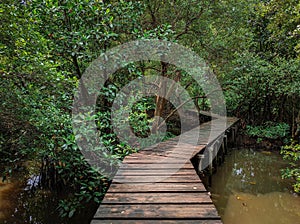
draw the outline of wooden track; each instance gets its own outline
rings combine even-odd
[[[197,174],[190,160],[194,156],[218,139],[224,135],[225,131],[231,128],[238,122],[238,118],[227,118],[227,124],[223,125],[224,119],[220,124],[217,120],[201,124],[199,133],[199,127],[184,133],[184,139],[179,141],[182,143],[178,145],[179,137],[174,138],[126,157],[114,178],[111,185],[95,215],[92,224],[109,223],[179,223],[222,224],[221,219],[206,189]],[[196,137],[200,136],[197,144],[193,145],[188,143],[191,138]]]

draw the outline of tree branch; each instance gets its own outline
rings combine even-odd
[[[177,111],[187,103],[195,99],[206,98],[206,96],[197,96],[195,97],[189,98],[189,99],[179,105],[176,109],[172,110],[172,112],[165,118],[165,122],[166,121]],[[160,125],[159,123],[157,130],[158,129],[163,125],[163,121]]]

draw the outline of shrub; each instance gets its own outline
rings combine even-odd
[[[281,154],[282,154],[284,159],[290,161],[290,167],[288,167],[284,169],[282,169],[282,177],[285,178],[290,178],[296,181],[294,182],[293,187],[293,188],[295,192],[300,193],[300,144],[296,144],[295,142],[292,142],[292,144],[282,147]]]
[[[287,137],[289,133],[289,125],[285,123],[279,123],[271,122],[269,121],[260,126],[252,126],[248,125],[245,133],[251,137],[255,137],[257,138],[257,142],[261,142],[262,140],[266,138],[269,139],[281,139]]]

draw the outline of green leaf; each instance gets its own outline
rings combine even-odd
[[[68,214],[69,219],[70,218],[73,217],[74,213],[75,213],[76,209],[72,209]]]

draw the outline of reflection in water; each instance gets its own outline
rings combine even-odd
[[[31,175],[28,180],[23,177],[17,177],[9,179],[9,182],[1,183],[0,181],[0,224],[61,224],[65,223],[80,224],[85,224],[89,223],[99,205],[93,202],[83,204],[83,209],[73,217],[64,219],[60,218],[57,209],[59,199],[69,196],[67,194],[72,194],[75,192],[64,192],[59,195],[48,190],[37,189],[40,176],[36,175]]]
[[[286,180],[281,179],[280,169],[287,166],[287,162],[282,160],[279,154],[272,152],[258,152],[251,150],[244,149],[242,150],[232,150],[226,157],[225,163],[221,166],[213,177],[212,182],[212,187],[209,189],[212,193],[212,198],[225,224],[266,224],[270,223],[275,224],[300,224],[300,197],[291,194],[289,189],[290,183]]]
[[[10,182],[0,183],[0,223],[15,224],[22,224],[26,223],[35,224],[60,223],[58,217],[56,210],[57,204],[57,198],[53,195],[51,196],[49,191],[40,190],[35,192],[33,195],[30,190],[37,186],[37,179],[40,176],[31,176],[26,182],[25,186],[23,181],[25,180],[21,181],[22,177],[9,179]]]
[[[3,220],[7,213],[11,213],[13,208],[13,206],[11,202],[11,193],[14,192],[16,187],[15,184],[11,183],[2,183],[1,181],[0,186],[0,223],[2,219]]]

